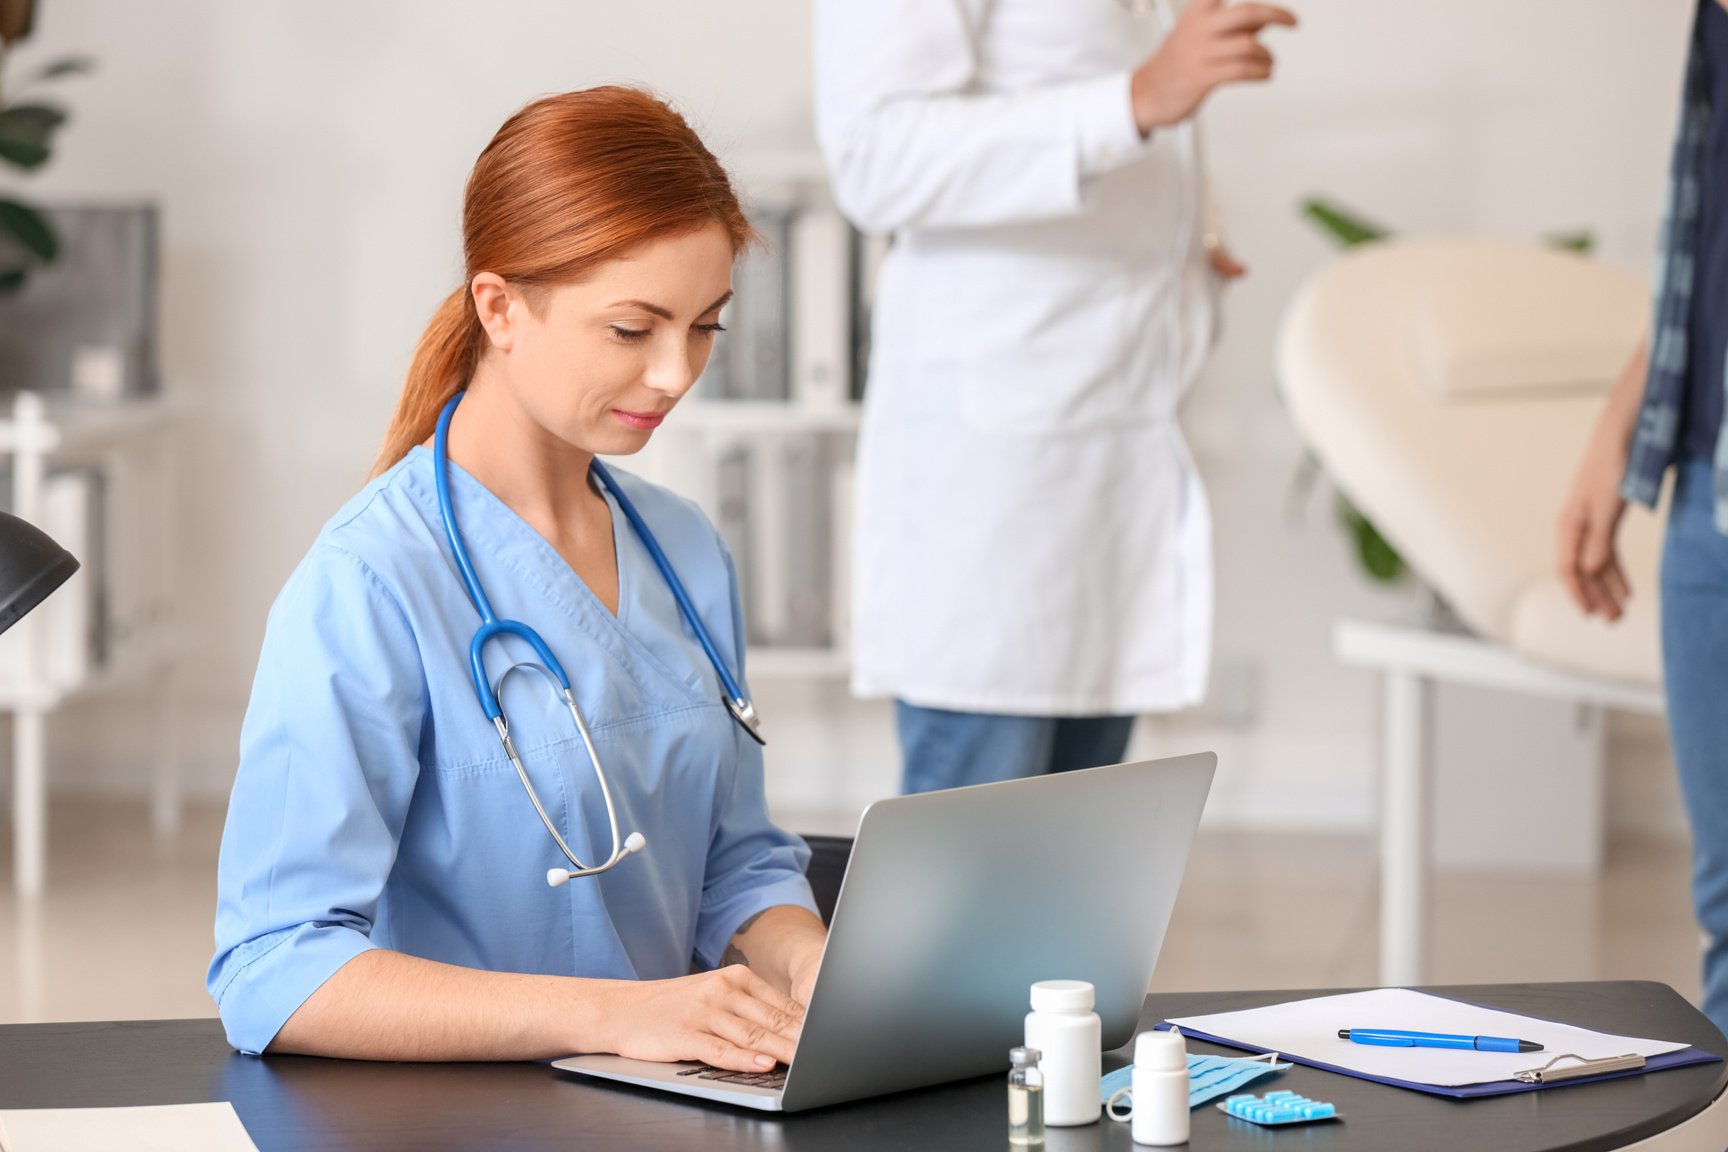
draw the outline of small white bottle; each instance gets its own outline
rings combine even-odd
[[[1189,1076],[1185,1047],[1181,1035],[1173,1030],[1144,1032],[1137,1036],[1132,1077],[1132,1107],[1131,1136],[1133,1143],[1161,1147],[1185,1144],[1190,1139]]]
[[[1041,1051],[1044,1077],[1044,1117],[1046,1126],[1076,1126],[1097,1122],[1101,1112],[1100,1085],[1102,1072],[1101,1021],[1094,1011],[1095,993],[1092,984],[1081,981],[1054,980],[1035,983],[1030,989],[1031,1011],[1025,1019],[1025,1046]]]

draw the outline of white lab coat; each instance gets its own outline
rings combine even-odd
[[[819,0],[816,25],[819,134],[840,208],[862,229],[895,237],[878,282],[857,484],[853,691],[864,696],[891,696],[932,708],[1048,716],[1143,713],[1187,707],[1202,698],[1209,663],[1212,595],[1209,510],[1175,414],[1212,341],[1216,287],[1201,240],[1201,185],[1187,127],[1139,138],[1129,107],[1129,76],[1163,34],[1158,16],[1136,16],[1115,0]]]

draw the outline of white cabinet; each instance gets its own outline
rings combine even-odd
[[[152,399],[107,405],[50,406],[34,393],[19,393],[8,419],[0,419],[1,487],[10,488],[4,507],[44,530],[80,560],[80,572],[0,637],[0,709],[13,714],[12,806],[16,887],[26,897],[40,893],[46,878],[46,719],[72,697],[129,687],[152,695],[153,731],[144,734],[154,752],[153,816],[158,832],[169,835],[178,823],[180,799],[172,729],[174,544],[172,415],[164,401]]]

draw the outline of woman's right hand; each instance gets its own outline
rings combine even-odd
[[[733,1071],[760,1072],[791,1061],[802,1025],[805,1008],[742,965],[732,965],[709,972],[665,980],[612,982],[606,1000],[608,1050],[627,1057],[657,1061],[700,1061]]]
[[[1586,616],[1599,614],[1608,621],[1619,620],[1631,591],[1619,561],[1615,538],[1626,503],[1619,490],[1626,463],[1625,448],[1599,443],[1604,437],[1596,436],[1586,451],[1558,519],[1557,569],[1559,577],[1575,605]]]
[[[1628,360],[1617,383],[1605,401],[1557,521],[1556,572],[1573,602],[1585,616],[1599,614],[1610,622],[1620,619],[1631,592],[1617,553],[1615,537],[1627,503],[1619,490],[1627,465],[1629,444],[1644,390],[1648,348],[1642,342]]]

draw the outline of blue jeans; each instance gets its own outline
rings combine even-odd
[[[897,723],[903,758],[902,791],[909,794],[1119,763],[1123,758],[1133,724],[1133,716],[1067,717],[1038,717],[973,713],[926,708],[896,700]]]
[[[1702,459],[1687,459],[1679,466],[1662,559],[1660,587],[1661,635],[1670,738],[1693,838],[1693,897],[1696,916],[1707,938],[1702,1009],[1717,1027],[1728,1033],[1728,538],[1713,527],[1712,463]]]

